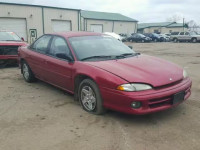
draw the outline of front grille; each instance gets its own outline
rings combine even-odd
[[[166,97],[164,98],[157,99],[151,100],[149,100],[149,107],[152,108],[160,107],[165,105],[169,105],[172,104],[172,97]]]
[[[172,95],[165,97],[156,99],[152,99],[148,101],[149,108],[155,108],[164,106],[168,105],[172,105],[173,97],[173,95]],[[188,88],[182,91],[186,92],[185,93],[185,97],[190,91],[190,88],[192,87],[190,87]]]
[[[0,46],[0,55],[17,55],[18,53],[18,47],[20,46]]]

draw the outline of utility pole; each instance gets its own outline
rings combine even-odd
[[[185,23],[185,18],[183,18],[183,33],[184,31],[184,25],[185,27],[184,23],[185,25],[184,21]]]

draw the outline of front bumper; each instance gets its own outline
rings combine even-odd
[[[104,102],[104,107],[110,109],[116,110],[122,112],[130,114],[146,114],[160,111],[174,107],[180,104],[181,102],[174,105],[172,103],[172,99],[174,94],[184,91],[185,95],[184,100],[188,99],[188,98],[191,94],[191,89],[192,83],[191,79],[187,78],[175,84],[158,88],[150,90],[137,92],[124,92],[106,88],[104,87],[100,87],[101,94]],[[141,107],[137,109],[133,109],[130,104],[134,101],[139,101],[143,104],[142,105]]]
[[[0,55],[0,60],[17,60],[18,59],[18,55]]]

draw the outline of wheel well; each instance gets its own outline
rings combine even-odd
[[[74,99],[77,100],[78,100],[78,91],[80,83],[85,79],[89,79],[94,80],[92,78],[86,75],[80,74],[81,75],[77,75],[75,78],[74,83]]]
[[[196,37],[192,37],[192,41],[194,39],[198,39]]]

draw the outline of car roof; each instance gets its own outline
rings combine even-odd
[[[97,36],[104,35],[104,34],[93,32],[87,32],[79,31],[75,32],[69,31],[71,32],[63,32],[51,33],[51,35],[57,35],[62,36],[66,38],[74,37],[87,36]]]

